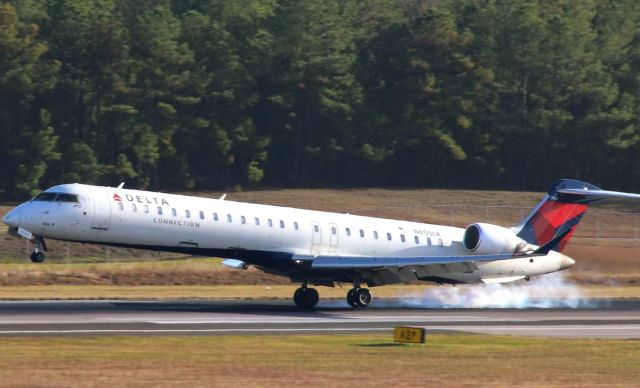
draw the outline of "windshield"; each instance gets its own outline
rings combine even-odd
[[[34,198],[34,201],[54,201],[57,195],[57,193],[47,192],[43,192]]]
[[[67,202],[78,202],[78,196],[75,194],[62,193],[48,192],[43,192],[37,196],[32,200],[37,201],[46,201]]]
[[[78,200],[77,195],[73,194],[61,193],[57,195],[56,201],[61,202],[78,202]]]

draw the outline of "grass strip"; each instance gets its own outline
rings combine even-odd
[[[631,340],[555,339],[457,334],[427,334],[427,345],[403,345],[392,343],[392,331],[386,334],[277,336],[166,336],[134,337],[130,336],[1,338],[0,347],[0,379],[4,386],[212,386],[319,386],[351,387],[355,385],[379,387],[388,386],[522,386],[543,385],[566,386],[635,386],[640,379],[640,369],[636,363],[640,358],[640,342]]]

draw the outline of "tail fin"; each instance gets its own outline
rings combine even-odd
[[[561,238],[557,238],[553,247],[546,247],[559,252],[562,251],[568,242],[588,207],[589,203],[612,197],[623,197],[640,199],[640,195],[603,190],[591,184],[571,179],[561,179],[554,183],[546,196],[532,211],[516,230],[518,236],[531,244],[541,246],[546,245],[560,235],[565,235]]]

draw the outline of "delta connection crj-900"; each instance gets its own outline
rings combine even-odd
[[[117,188],[77,184],[66,184],[52,187],[10,211],[3,219],[12,235],[29,239],[35,248],[31,256],[32,262],[43,262],[47,239],[192,254],[225,258],[224,264],[239,270],[254,266],[264,271],[287,276],[302,285],[294,293],[294,303],[301,308],[312,308],[318,303],[319,294],[310,284],[332,286],[337,282],[354,284],[347,294],[347,302],[354,307],[364,307],[370,304],[372,297],[368,287],[407,282],[423,281],[443,284],[511,282],[570,268],[575,262],[561,253],[572,235],[590,203],[612,197],[640,199],[640,195],[604,190],[585,182],[563,179],[555,182],[545,197],[518,226],[506,227],[485,223],[475,223],[463,228],[404,221],[228,201],[224,197],[213,199],[124,189],[122,184]]]

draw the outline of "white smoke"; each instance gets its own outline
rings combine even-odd
[[[582,295],[579,287],[565,278],[563,273],[559,272],[535,278],[528,282],[524,281],[520,282],[499,284],[485,284],[430,287],[420,294],[405,295],[391,301],[380,301],[379,307],[443,308],[595,308],[598,303]]]
[[[425,287],[424,291],[418,293],[402,294],[394,298],[376,298],[374,288],[372,292],[374,297],[370,308],[432,308],[436,309],[459,308],[516,308],[520,309],[533,308],[593,308],[605,306],[610,302],[600,299],[591,299],[583,295],[579,286],[567,279],[562,271],[534,278],[530,281],[520,281],[511,283],[479,284],[459,285],[455,286],[447,285],[436,287]],[[327,308],[350,308],[345,299],[321,301],[320,307]]]

